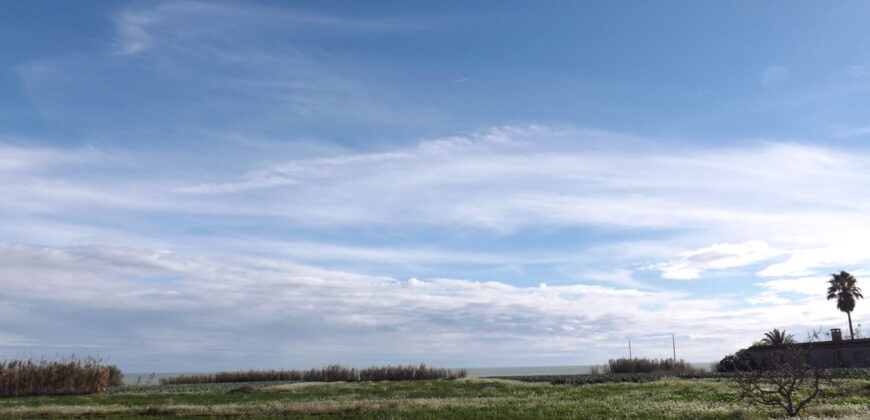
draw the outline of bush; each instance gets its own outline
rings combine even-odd
[[[110,380],[117,380],[123,376],[117,367],[103,365],[100,359],[90,357],[84,358],[71,356],[65,359],[52,361],[44,359],[36,361],[31,359],[25,360],[11,360],[0,362],[0,396],[9,397],[51,395],[69,395],[98,394],[103,392],[109,384]]]
[[[259,371],[255,370],[198,375],[184,375],[159,379],[162,385],[179,384],[220,383],[272,381],[343,382],[397,380],[417,380],[456,379],[466,377],[468,373],[463,369],[454,371],[449,369],[428,367],[424,364],[417,365],[372,367],[358,370],[337,365],[332,365],[321,368],[313,368],[305,371],[293,370],[279,370]]]
[[[111,387],[120,386],[124,385],[124,376],[121,370],[115,365],[110,365],[105,367],[108,369],[108,375],[107,386]]]
[[[757,367],[755,363],[751,358],[746,349],[742,349],[734,354],[728,355],[719,361],[715,366],[715,372],[734,372],[755,370]]]

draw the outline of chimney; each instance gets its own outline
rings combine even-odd
[[[842,334],[840,329],[838,328],[834,328],[830,330],[831,337],[831,341],[836,342],[842,341]]]

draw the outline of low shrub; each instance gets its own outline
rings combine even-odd
[[[122,376],[121,371],[115,366],[109,366],[103,365],[100,359],[90,357],[82,358],[72,356],[60,360],[34,359],[20,360],[9,360],[0,362],[0,396],[8,397],[33,396],[98,394],[103,392],[111,381],[118,381]]]

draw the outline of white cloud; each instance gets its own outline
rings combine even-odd
[[[581,274],[579,278],[589,281],[610,283],[619,286],[631,288],[646,289],[650,287],[635,279],[631,270],[620,268],[610,271],[603,271],[597,270],[587,271]]]
[[[391,89],[380,71],[372,68],[363,56],[324,49],[323,39],[390,36],[397,32],[428,30],[439,25],[438,17],[366,17],[319,13],[284,7],[226,2],[177,1],[149,3],[122,8],[112,16],[116,33],[107,48],[83,49],[20,63],[15,67],[31,103],[48,120],[77,126],[87,141],[102,144],[137,144],[140,151],[166,145],[181,145],[193,138],[206,139],[210,150],[201,155],[216,154],[223,142],[245,149],[251,146],[253,137],[264,138],[283,150],[299,144],[300,137],[312,141],[312,127],[334,127],[337,120],[350,130],[361,127],[404,127],[408,131],[437,125],[444,113],[414,99],[413,107],[398,89]],[[281,40],[281,46],[263,40]],[[329,143],[317,137],[318,146]]]
[[[811,274],[819,267],[851,266],[862,262],[867,261],[867,254],[861,250],[865,245],[865,239],[858,237],[857,232],[863,232],[859,230],[854,234],[840,237],[839,240],[832,238],[830,243],[826,243],[824,247],[796,250],[786,261],[768,266],[758,274],[765,277],[790,276],[805,276]]]
[[[178,192],[240,193],[269,187],[270,203],[258,203],[257,210],[264,214],[290,213],[281,210],[284,197],[296,197],[293,208],[311,222],[417,222],[482,225],[508,229],[530,224],[576,225],[595,224],[640,227],[697,227],[747,224],[755,226],[818,216],[825,213],[825,198],[835,191],[824,187],[831,182],[865,183],[869,180],[858,176],[857,160],[804,146],[771,144],[746,149],[692,150],[677,154],[647,150],[636,153],[598,148],[590,143],[603,135],[578,130],[553,130],[535,126],[528,130],[507,127],[460,138],[421,142],[416,148],[380,153],[294,161],[242,175],[239,180],[179,187]],[[378,200],[363,199],[377,195]],[[235,211],[246,211],[242,205]]]
[[[428,27],[431,23],[420,18],[416,22],[400,18],[349,18],[282,8],[269,7],[253,4],[237,5],[197,1],[166,2],[152,7],[123,9],[113,17],[118,31],[117,45],[119,54],[130,55],[140,53],[156,46],[176,48],[183,44],[230,37],[245,39],[252,28],[259,30],[269,28],[293,31],[319,29],[333,33],[343,33],[388,32],[400,30],[419,30]]]
[[[695,250],[682,252],[679,260],[667,263],[656,264],[650,268],[662,271],[662,277],[673,279],[697,279],[707,270],[719,270],[738,267],[742,267],[767,260],[783,253],[770,247],[766,243],[758,241],[748,241],[740,244],[724,243],[714,244],[708,247]]]
[[[388,247],[332,244],[323,242],[305,241],[281,241],[253,240],[239,243],[243,247],[255,247],[268,250],[276,254],[285,255],[290,258],[318,261],[367,261],[384,263],[389,262],[396,264],[425,264],[436,263],[496,265],[501,264],[551,264],[570,261],[576,256],[567,253],[557,254],[536,254],[505,252],[499,253],[450,251],[433,247]],[[617,278],[622,279],[630,278],[630,271]],[[606,276],[613,276],[613,273],[602,273]]]
[[[756,283],[756,286],[762,287],[774,292],[787,292],[807,295],[818,296],[825,295],[827,288],[827,281],[830,276],[815,276],[798,278],[780,279]]]
[[[615,228],[693,230],[694,243],[706,247],[683,255],[676,261],[656,265],[670,278],[697,278],[703,271],[742,267],[782,256],[788,259],[761,270],[763,276],[803,275],[814,267],[861,263],[869,260],[859,252],[867,242],[867,232],[855,227],[865,225],[865,211],[870,205],[851,194],[870,185],[861,159],[834,150],[794,144],[770,144],[724,149],[691,149],[678,153],[663,153],[647,142],[638,153],[593,145],[607,133],[533,127],[527,130],[509,127],[465,137],[421,143],[416,149],[395,150],[387,154],[346,156],[339,159],[296,161],[244,175],[243,180],[187,187],[179,191],[244,192],[249,189],[270,187],[270,197],[296,197],[292,213],[313,224],[428,224],[511,232],[535,226],[607,226]],[[256,208],[267,215],[274,202]],[[284,185],[276,187],[274,179],[285,179]]]
[[[379,154],[318,159],[306,162],[291,162],[264,170],[253,171],[242,176],[240,181],[226,183],[197,185],[178,188],[176,191],[184,193],[203,194],[216,194],[233,193],[248,190],[298,184],[302,178],[328,177],[335,172],[335,168],[340,168],[351,165],[376,165],[410,157],[409,155],[400,153],[385,153]]]
[[[101,159],[100,153],[92,149],[87,149],[71,151],[64,151],[54,148],[42,147],[44,148],[18,146],[11,143],[7,144],[0,143],[0,172],[28,172],[42,170],[67,164],[72,165],[79,164],[92,163]],[[3,174],[9,177],[8,173]]]
[[[373,227],[395,230],[415,228],[508,235],[538,228],[599,228],[634,232],[622,247],[612,243],[586,245],[583,251],[610,265],[652,264],[668,278],[697,278],[705,272],[761,263],[778,256],[783,257],[758,272],[767,277],[804,276],[820,267],[855,266],[870,262],[860,250],[867,248],[870,229],[865,229],[870,202],[853,193],[870,187],[866,161],[860,153],[793,144],[767,143],[727,148],[692,148],[677,152],[654,143],[593,130],[533,126],[524,128],[500,127],[465,136],[422,141],[414,147],[398,147],[386,151],[294,160],[248,171],[235,178],[192,183],[183,156],[173,169],[157,159],[132,161],[101,152],[101,165],[79,163],[79,172],[32,172],[18,164],[8,167],[0,190],[7,199],[0,206],[17,223],[0,229],[27,242],[67,244],[74,238],[96,243],[119,243],[125,233],[97,227],[100,215],[151,214],[196,214],[203,217],[269,218],[281,226],[310,228]],[[351,259],[408,259],[430,263],[451,258],[456,252],[424,246],[374,249],[370,246],[318,244],[310,248],[334,251]],[[529,263],[569,263],[571,258],[530,255],[488,255],[468,253],[457,260],[493,261],[509,257]],[[81,214],[82,226],[46,230],[71,214]],[[123,228],[137,231],[143,242],[151,243],[142,220],[131,220]],[[306,240],[287,241],[288,255],[305,255]],[[39,152],[57,157],[72,152],[50,149]],[[668,236],[644,238],[645,232],[669,232]],[[25,160],[31,167],[44,158],[33,156]],[[674,257],[679,249],[697,248]],[[616,253],[609,256],[595,246]]]
[[[828,282],[831,278],[832,274],[817,274],[811,276],[796,278],[788,278],[772,280],[756,283],[755,285],[776,293],[785,292],[813,296],[818,296],[825,295],[828,286]],[[869,270],[851,270],[851,274],[860,279],[870,274]]]
[[[746,299],[747,303],[752,305],[769,304],[782,304],[789,303],[789,300],[778,295],[777,293],[768,291],[757,294]]]
[[[119,34],[118,45],[119,53],[124,54],[134,54],[145,50],[151,46],[152,40],[148,32],[148,26],[156,23],[157,16],[149,13],[136,13],[131,10],[125,10],[117,15],[115,19]]]

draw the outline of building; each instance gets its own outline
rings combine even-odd
[[[808,364],[825,368],[844,367],[870,367],[870,339],[843,339],[841,329],[831,329],[831,341],[823,341],[777,345],[768,345],[754,346],[747,349],[749,355],[755,364],[762,368],[770,368],[776,365],[776,360],[784,354],[797,351]]]

